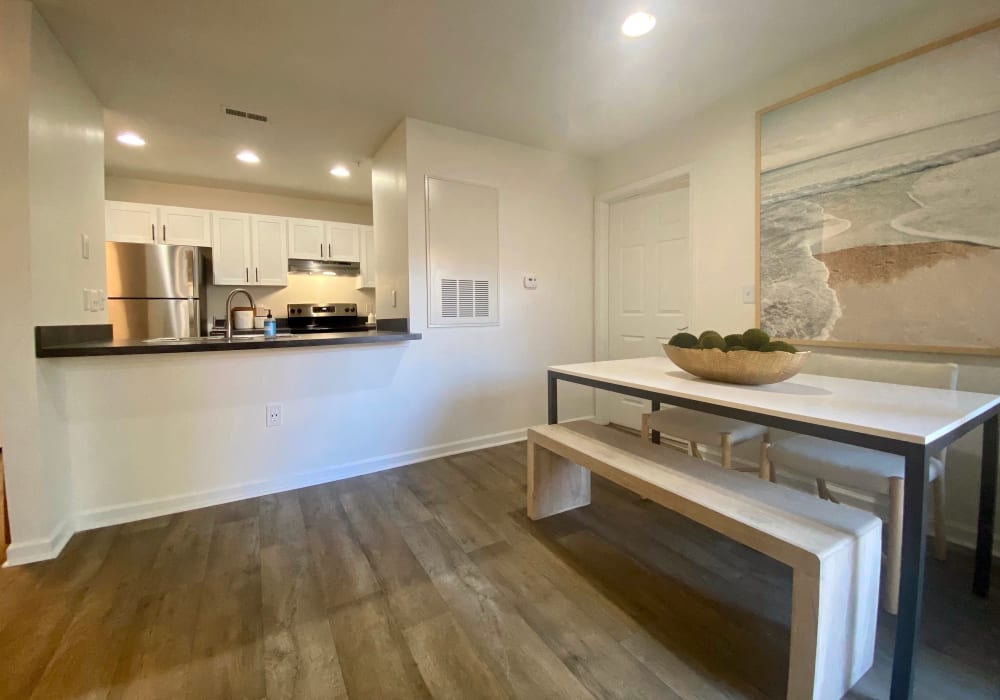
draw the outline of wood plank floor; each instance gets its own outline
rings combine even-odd
[[[786,671],[791,578],[785,568],[598,479],[592,506],[532,524],[524,515],[524,443],[455,456],[345,481],[78,534],[56,561],[0,571],[0,698],[652,698],[683,699],[783,697]],[[970,595],[971,556],[957,549],[945,564],[929,560],[917,698],[1000,698],[1000,604]],[[893,618],[880,617],[877,664],[852,693],[853,698],[885,698],[888,686]]]

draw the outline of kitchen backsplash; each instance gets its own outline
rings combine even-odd
[[[268,307],[275,317],[285,317],[288,303],[326,302],[349,302],[358,304],[358,315],[367,315],[370,306],[374,311],[375,297],[374,290],[358,290],[354,288],[358,277],[333,277],[317,275],[289,274],[287,287],[247,287],[254,299],[258,307]],[[208,320],[214,315],[222,318],[225,314],[225,306],[227,295],[236,287],[207,285]],[[237,305],[245,305],[245,299],[241,296],[237,298]]]

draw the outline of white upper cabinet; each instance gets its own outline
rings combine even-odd
[[[106,240],[110,242],[153,243],[157,242],[157,207],[153,205],[141,204],[128,202],[106,201],[105,205],[106,217]]]
[[[213,212],[211,218],[213,283],[217,285],[245,285],[251,283],[251,236],[249,215],[230,212]]]
[[[161,242],[172,245],[184,245],[210,247],[212,243],[210,220],[210,212],[204,210],[180,207],[165,206],[159,208],[159,227],[162,238]]]
[[[327,250],[327,259],[345,262],[360,262],[359,226],[355,224],[350,224],[331,222],[326,222]]]
[[[345,262],[360,262],[359,225],[353,224],[303,219],[288,219],[288,257],[295,259],[320,260],[333,260]]]
[[[359,226],[360,254],[360,273],[357,280],[356,289],[367,289],[375,287],[375,261],[374,230],[372,226]]]
[[[326,259],[327,249],[325,226],[323,221],[293,218],[288,220],[288,257],[296,259],[302,259],[321,260]]]
[[[251,230],[252,284],[278,286],[286,286],[288,279],[288,239],[286,231],[286,218],[251,215]]]
[[[209,211],[198,209],[125,202],[106,201],[106,241],[154,244],[153,243],[210,247],[212,242]]]

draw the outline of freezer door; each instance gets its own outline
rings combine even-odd
[[[189,246],[110,242],[106,244],[107,292],[108,298],[197,298],[200,269],[200,259],[197,248]]]
[[[169,337],[195,337],[199,335],[199,304],[197,299],[108,299],[108,309],[109,321],[113,326],[114,339],[143,339]]]

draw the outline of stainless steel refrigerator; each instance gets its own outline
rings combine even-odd
[[[201,259],[198,247],[151,244],[107,242],[106,250],[108,312],[115,339],[142,339],[166,337],[192,337],[200,335],[199,289],[201,276]]]

